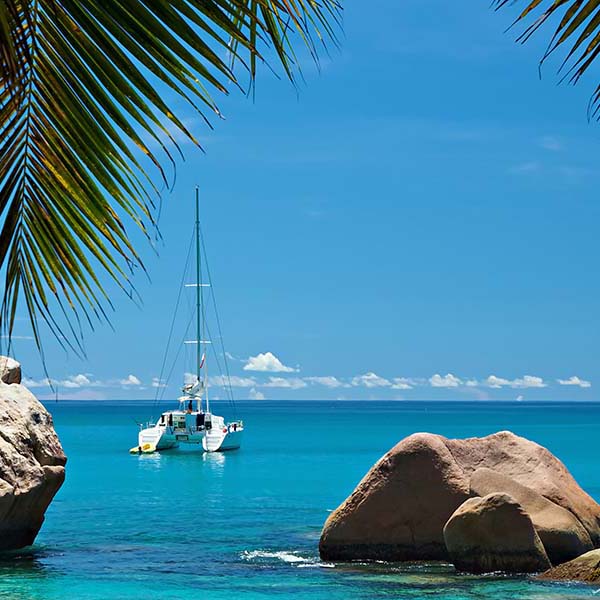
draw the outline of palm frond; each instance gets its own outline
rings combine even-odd
[[[83,326],[106,318],[105,308],[111,306],[103,281],[106,276],[131,294],[133,271],[144,266],[130,234],[132,224],[150,239],[155,228],[155,206],[159,188],[152,175],[152,166],[164,185],[170,186],[167,165],[176,165],[172,151],[180,152],[174,132],[180,132],[199,146],[196,136],[165,98],[165,90],[189,103],[209,124],[209,115],[220,115],[214,97],[240,85],[233,67],[239,64],[252,80],[268,46],[290,80],[294,81],[297,49],[305,46],[315,58],[320,50],[315,40],[333,42],[341,8],[335,0],[58,0],[2,0],[0,10],[0,267],[6,280],[0,317],[0,332],[11,337],[18,308],[23,301],[40,351],[45,323],[62,345],[82,354]]]
[[[571,84],[576,84],[596,59],[600,51],[600,0],[531,0],[518,16],[513,25],[532,19],[531,23],[519,34],[517,41],[524,43],[548,21],[556,19],[555,29],[540,64],[557,51],[564,49],[564,55],[559,71],[564,73],[562,80],[567,79]],[[600,119],[600,83],[592,95],[588,108],[588,114],[590,118]],[[512,0],[495,0],[496,9],[512,3]]]

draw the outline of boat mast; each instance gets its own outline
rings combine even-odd
[[[196,368],[197,381],[201,383],[201,360],[202,356],[201,331],[201,266],[200,262],[201,258],[200,249],[200,233],[199,210],[199,188],[197,185],[195,189],[196,213],[196,224],[195,228],[196,240],[195,239],[196,247],[196,345],[197,349]],[[202,391],[197,401],[197,407],[200,412],[202,409]]]

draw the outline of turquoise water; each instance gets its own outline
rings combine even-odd
[[[472,577],[456,575],[449,565],[347,564],[321,564],[317,550],[320,529],[329,512],[347,496],[371,465],[400,438],[417,431],[430,431],[453,437],[484,435],[506,428],[541,443],[563,460],[583,488],[600,500],[600,471],[597,467],[597,441],[600,430],[600,404],[511,403],[339,402],[241,402],[237,408],[247,427],[243,450],[226,454],[201,455],[177,452],[132,457],[126,451],[136,443],[137,427],[133,420],[143,421],[160,411],[144,403],[68,402],[48,405],[69,459],[66,482],[49,509],[35,548],[0,558],[0,597],[21,600],[189,599],[276,598],[312,599],[433,598],[440,600],[507,598],[567,600],[594,596],[595,587],[534,582],[524,577]]]

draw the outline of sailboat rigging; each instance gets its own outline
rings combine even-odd
[[[242,420],[227,422],[222,416],[214,415],[210,409],[207,348],[211,341],[206,339],[206,317],[204,307],[203,289],[212,284],[202,282],[202,246],[200,228],[199,191],[196,186],[195,199],[196,203],[195,226],[195,282],[184,286],[195,288],[195,340],[185,340],[184,344],[195,345],[195,380],[187,382],[182,388],[182,394],[178,399],[179,409],[164,411],[157,422],[141,426],[138,435],[138,445],[130,449],[131,454],[151,453],[181,447],[209,452],[232,450],[240,448],[244,427]]]

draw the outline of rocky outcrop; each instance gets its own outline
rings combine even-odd
[[[550,567],[550,562],[540,539],[528,514],[516,500],[507,494],[493,493],[481,498],[472,498],[464,502],[449,519],[444,528],[444,536],[450,559],[458,570],[473,573],[482,573],[500,571],[519,573],[531,573],[543,571]]]
[[[10,357],[0,356],[0,380],[7,384],[17,384],[21,383],[21,368],[20,363]]]
[[[472,476],[479,470],[488,469],[507,478],[516,494],[535,508],[536,520],[542,527],[545,538],[551,541],[552,555],[560,560],[580,544],[583,549],[590,543],[594,546],[600,545],[600,506],[582,490],[562,463],[542,446],[508,432],[501,432],[482,438],[451,440],[438,435],[423,433],[411,435],[400,442],[378,461],[366,475],[353,492],[326,520],[318,548],[324,560],[380,559],[385,560],[447,560],[449,556],[444,540],[443,529],[449,518],[464,501],[477,494],[471,489]],[[555,534],[553,525],[545,517],[560,516],[561,522],[566,524],[567,531]],[[563,511],[553,510],[539,502],[541,496]],[[538,495],[527,498],[518,484],[528,488]],[[487,485],[481,472],[475,477],[476,485]],[[566,541],[563,550],[559,546],[561,539]],[[571,520],[565,511],[574,516]]]
[[[538,579],[551,580],[559,580],[578,581],[590,583],[600,583],[600,550],[596,549],[588,552],[570,561],[553,568],[539,575]]]
[[[487,468],[482,468],[475,471],[471,477],[470,483],[472,495],[481,496],[496,492],[507,493],[519,503],[528,514],[552,564],[559,564],[570,560],[594,548],[588,533],[579,521],[572,513],[544,497],[526,486],[519,483],[507,476]]]
[[[456,508],[469,497],[469,481],[439,435],[415,434],[402,441],[375,464],[348,499],[329,516],[321,536],[319,548],[323,560],[381,559],[397,561],[412,560],[442,560],[448,558],[443,536],[443,527]]]
[[[563,463],[545,448],[531,441],[507,431],[480,438],[447,440],[448,448],[469,477],[479,468],[486,467],[505,475],[535,491],[575,515],[589,534],[594,546],[600,546],[600,507],[577,483]]]
[[[53,427],[52,418],[40,402],[23,385],[0,383],[0,550],[15,549],[32,544],[43,522],[45,511],[64,480],[66,458]]]

